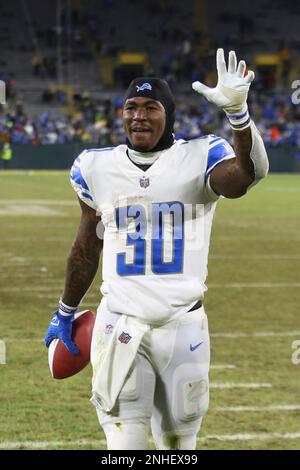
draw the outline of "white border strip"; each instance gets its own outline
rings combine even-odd
[[[290,260],[300,259],[300,255],[298,254],[292,254],[288,255],[280,254],[258,254],[260,255],[243,256],[243,255],[239,256],[233,255],[212,255],[211,254],[210,259],[221,260],[231,260],[235,259],[240,260],[245,260],[260,259],[258,260],[265,259],[269,260],[271,259],[276,260],[280,260],[284,259],[287,260],[292,259]]]
[[[0,442],[0,450],[27,449],[37,450],[38,449],[45,449],[61,447],[65,448],[71,446],[79,447],[84,446],[96,446],[99,448],[101,445],[106,447],[106,440],[93,440],[81,439],[83,440],[69,441],[8,441]]]
[[[43,205],[74,206],[78,206],[78,202],[75,200],[63,200],[43,199],[0,199],[0,205],[18,205],[23,206],[35,204],[33,205]]]
[[[271,433],[264,433],[238,434],[212,435],[208,435],[204,437],[197,439],[197,442],[205,442],[208,440],[231,441],[238,441],[236,440],[243,441],[256,440],[260,441],[277,439],[281,440],[282,439],[300,439],[300,432],[286,433],[273,432]]]
[[[211,333],[210,335],[211,337],[220,338],[246,338],[251,337],[249,338],[258,337],[289,337],[300,336],[300,331],[275,332],[265,332],[260,332],[246,333],[242,332],[230,333],[225,332],[217,333]]]
[[[256,288],[254,289],[261,288],[289,288],[300,287],[300,283],[298,282],[287,283],[273,282],[262,282],[260,283],[215,283],[209,284],[206,286],[210,289],[219,288]]]
[[[210,386],[211,389],[215,388],[216,389],[223,389],[242,388],[256,389],[259,388],[271,388],[273,384],[267,383],[211,383]]]
[[[235,406],[221,407],[217,407],[211,411],[233,412],[251,412],[272,411],[296,411],[300,410],[300,404],[284,404],[280,405],[276,405],[258,406]]]
[[[235,365],[229,364],[221,364],[219,365],[210,365],[210,369],[235,369],[236,367]]]

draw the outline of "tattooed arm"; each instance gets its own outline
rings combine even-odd
[[[64,292],[62,297],[62,301],[69,306],[77,306],[89,288],[94,278],[98,268],[100,255],[103,245],[103,241],[99,239],[96,232],[97,226],[101,219],[100,216],[96,216],[96,211],[83,202],[79,199],[80,206],[82,211],[81,218],[76,238],[71,248],[68,259],[65,282]]]
[[[81,218],[76,238],[72,246],[68,259],[64,292],[62,298],[59,302],[58,310],[54,314],[45,336],[45,343],[48,348],[54,338],[59,338],[70,351],[73,356],[79,355],[79,349],[72,339],[72,322],[78,305],[90,286],[97,271],[99,259],[103,244],[102,240],[98,238],[96,230],[97,225],[100,221],[100,217],[96,215],[96,211],[80,200],[79,200],[82,211]]]

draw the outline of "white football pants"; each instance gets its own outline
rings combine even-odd
[[[200,309],[185,314],[178,320],[174,320],[162,326],[150,328],[143,338],[133,365],[115,405],[110,415],[97,410],[99,421],[106,435],[108,449],[113,450],[136,449],[147,449],[148,431],[151,422],[152,435],[157,449],[176,449],[187,450],[196,448],[196,435],[200,428],[202,419],[208,408],[209,398],[209,385],[208,378],[210,355],[210,350],[207,317],[202,306]],[[112,331],[121,315],[109,312],[104,298],[98,309],[93,338],[91,356],[93,368],[97,367],[96,361],[97,353],[95,349],[100,339],[107,347],[109,343]]]

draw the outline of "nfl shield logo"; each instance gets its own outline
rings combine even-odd
[[[140,179],[140,185],[142,188],[146,188],[148,187],[150,183],[149,178],[147,178],[143,176],[144,177]]]
[[[107,324],[105,328],[105,334],[111,334],[113,331],[113,325],[109,324]]]
[[[121,343],[128,344],[129,342],[132,338],[128,333],[122,332],[118,339]]]

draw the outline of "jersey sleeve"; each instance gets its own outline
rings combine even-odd
[[[234,151],[230,144],[224,139],[220,137],[213,135],[208,135],[208,149],[207,164],[205,176],[206,182],[209,175],[216,165],[218,165],[222,161],[236,157]]]
[[[71,169],[70,176],[70,180],[73,188],[77,194],[80,199],[86,204],[97,211],[97,206],[92,193],[91,186],[90,177],[91,171],[92,157],[91,152],[88,152],[85,150],[76,158]]]

